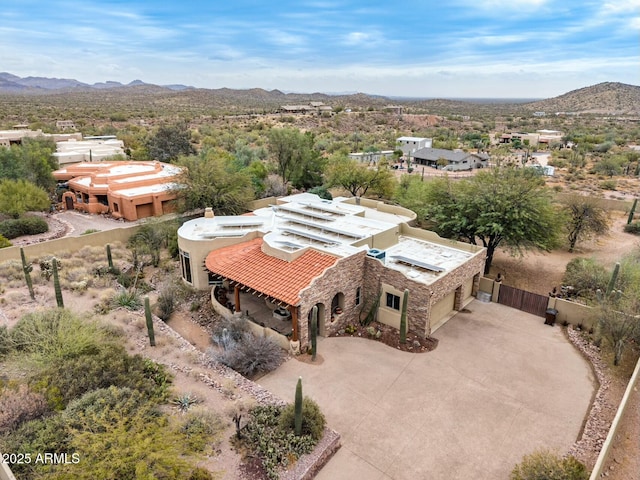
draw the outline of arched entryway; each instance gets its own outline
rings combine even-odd
[[[326,336],[325,305],[322,303],[318,303],[314,306],[316,306],[318,310],[318,336]],[[308,316],[308,323],[309,339],[311,334],[311,314],[312,310],[310,310]]]

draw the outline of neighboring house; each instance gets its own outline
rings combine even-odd
[[[309,104],[303,105],[284,105],[280,107],[280,113],[297,114],[315,113],[319,114],[325,112],[330,113],[333,111],[332,106],[326,105],[322,102],[317,102],[309,102]]]
[[[408,157],[413,157],[414,152],[421,149],[426,148],[430,148],[432,145],[432,138],[402,136],[396,139],[396,143],[399,149],[403,152],[403,156]]]
[[[394,158],[394,150],[384,150],[386,151],[363,152],[359,152],[347,154],[349,158],[356,160],[361,163],[372,164],[377,164],[380,160],[384,159],[391,160]]]
[[[176,188],[179,188],[178,180],[182,170],[176,166],[155,161],[137,162],[104,162],[75,164],[53,172],[53,176],[60,182],[66,182],[69,190],[62,195],[63,208],[91,213],[110,214],[114,217],[130,221],[152,216],[158,216],[175,211]]]
[[[562,144],[564,133],[560,131],[542,129],[537,131],[534,133],[524,133],[514,132],[502,134],[499,140],[500,143],[511,143],[518,139],[523,145],[526,139],[530,146],[536,146],[540,144],[548,144],[557,142]]]
[[[12,145],[21,145],[24,138],[50,138],[57,142],[60,141],[73,140],[79,140],[83,139],[81,133],[61,134],[46,134],[41,131],[43,130],[30,130],[27,128],[20,128],[26,126],[22,125],[17,125],[15,129],[0,131],[0,146],[9,147]]]
[[[470,301],[476,293],[485,262],[485,251],[482,247],[441,238],[433,232],[411,227],[406,223],[415,219],[415,212],[363,198],[358,205],[353,198],[339,198],[329,201],[312,194],[304,193],[278,199],[271,205],[257,209],[248,215],[214,217],[210,209],[204,216],[184,223],[177,232],[183,281],[198,289],[211,289],[215,309],[230,307],[238,315],[244,311],[240,293],[245,292],[261,299],[264,309],[278,310],[280,316],[292,320],[287,333],[304,347],[309,342],[309,318],[313,306],[317,306],[319,335],[326,336],[357,322],[371,312],[381,322],[399,328],[404,290],[409,289],[407,311],[408,330],[426,337]],[[224,288],[222,306],[218,300],[220,288]],[[232,292],[233,302],[229,302],[225,292]]]
[[[106,136],[104,137],[87,137],[83,140],[72,139],[68,141],[60,141],[56,143],[56,151],[53,155],[61,166],[86,162],[97,162],[117,156],[126,157],[124,149],[124,144],[122,140],[118,140],[115,136]]]
[[[440,168],[450,171],[457,171],[470,170],[474,168],[480,168],[488,166],[488,154],[467,153],[461,150],[452,150],[429,148],[424,148],[413,153],[413,164],[416,165],[428,166],[434,168]],[[447,165],[442,165],[445,161]]]
[[[63,130],[71,129],[72,130],[76,130],[76,127],[74,122],[70,120],[58,120],[60,121],[56,121],[56,128]]]

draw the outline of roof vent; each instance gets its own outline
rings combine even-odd
[[[207,218],[214,218],[214,213],[212,207],[206,207],[205,210],[204,217]]]

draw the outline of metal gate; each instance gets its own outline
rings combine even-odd
[[[502,284],[500,288],[498,299],[498,303],[530,313],[539,316],[544,317],[548,304],[548,296],[541,295],[519,289]]]

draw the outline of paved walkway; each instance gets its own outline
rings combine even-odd
[[[332,427],[342,435],[342,447],[316,478],[320,480],[406,480],[505,479],[524,454],[542,446],[565,452],[577,438],[594,392],[594,378],[588,364],[565,338],[559,326],[546,326],[543,319],[504,306],[473,301],[468,307],[472,313],[460,313],[437,331],[438,347],[432,353],[412,354],[398,351],[373,341],[349,338],[320,338],[318,344],[319,364],[311,364],[293,359],[258,381],[261,385],[285,399],[293,400],[297,378],[303,376],[303,393],[318,402]]]

